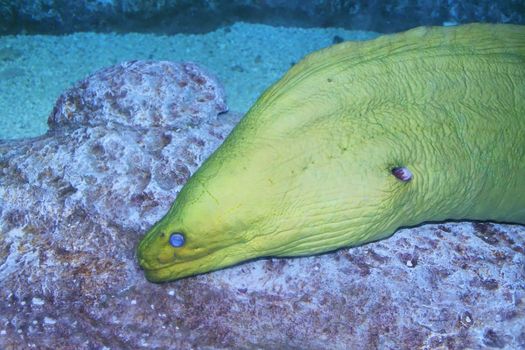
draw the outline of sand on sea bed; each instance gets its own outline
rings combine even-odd
[[[9,139],[42,135],[47,129],[47,118],[58,96],[75,82],[103,67],[127,60],[146,59],[196,62],[202,64],[217,75],[225,87],[230,111],[246,112],[259,95],[274,82],[294,63],[308,53],[333,44],[335,35],[347,40],[365,40],[379,35],[371,32],[351,31],[335,28],[325,29],[315,28],[311,29],[274,27],[267,25],[239,23],[202,35],[179,34],[170,36],[150,34],[114,34],[80,33],[63,36],[31,35],[0,36],[0,139]]]

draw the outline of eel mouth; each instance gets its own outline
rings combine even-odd
[[[166,282],[213,271],[228,267],[251,258],[240,245],[239,243],[225,249],[221,249],[205,254],[200,254],[193,256],[187,256],[182,260],[177,260],[159,265],[156,254],[149,254],[139,248],[138,255],[138,261],[140,266],[144,271],[146,278],[151,282],[159,283],[160,282]]]
[[[159,265],[160,264],[153,264],[147,259],[139,255],[139,264],[144,272],[147,279],[151,282],[165,282],[182,278],[200,273],[205,272],[203,268],[204,264],[199,262],[203,258],[194,259],[190,260]],[[201,269],[198,268],[200,265]]]
[[[148,281],[158,283],[163,282],[167,282],[187,277],[218,270],[236,263],[243,260],[231,262],[214,263],[213,259],[204,259],[204,258],[175,263],[155,268],[147,268],[141,261],[140,264]]]
[[[138,254],[138,260],[140,268],[143,270],[147,279],[152,282],[162,282],[185,277],[194,274],[195,269],[194,266],[201,264],[193,262],[200,259],[194,259],[182,261],[175,261],[173,262],[160,264],[154,256],[146,254],[139,250]]]
[[[184,274],[183,270],[179,271],[177,264],[170,265],[155,269],[148,269],[143,267],[146,279],[151,282],[157,283],[164,282],[185,277],[192,275],[191,273]],[[178,271],[179,273],[175,272]]]

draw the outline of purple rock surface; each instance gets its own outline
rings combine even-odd
[[[135,248],[147,229],[166,212],[183,183],[221,142],[240,118],[237,114],[225,113],[224,92],[215,78],[194,64],[159,62],[129,62],[97,72],[61,95],[50,117],[51,132],[39,138],[0,142],[0,349],[430,349],[525,348],[525,227],[484,223],[444,223],[399,230],[393,237],[372,244],[312,257],[289,259],[262,259],[220,271],[159,285],[147,282],[136,263]]]

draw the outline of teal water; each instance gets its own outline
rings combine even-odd
[[[0,139],[10,139],[37,136],[47,132],[47,118],[58,96],[74,83],[101,68],[128,60],[146,59],[197,62],[216,74],[225,87],[230,110],[245,113],[260,94],[306,54],[330,45],[340,40],[363,40],[375,37],[377,33],[336,29],[311,28],[307,29],[274,27],[257,24],[238,23],[201,35],[189,35],[119,34],[78,33],[64,36],[30,35],[0,36]]]

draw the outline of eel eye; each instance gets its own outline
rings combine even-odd
[[[183,234],[178,232],[177,232],[170,234],[169,242],[171,246],[175,247],[179,247],[183,246],[185,242],[185,238]]]
[[[411,172],[408,168],[404,167],[396,167],[391,170],[391,171],[394,176],[398,179],[404,182],[407,182],[411,180],[413,176]]]

